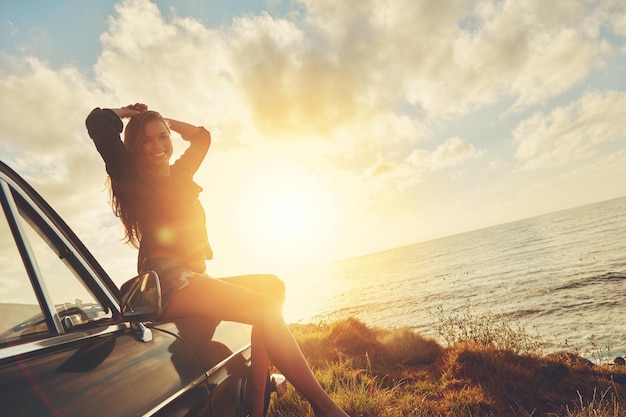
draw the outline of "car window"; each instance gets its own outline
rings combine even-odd
[[[49,245],[47,239],[43,239],[38,230],[32,227],[33,222],[29,222],[29,218],[24,218],[23,229],[35,258],[38,266],[40,275],[47,292],[59,315],[66,330],[70,330],[75,326],[113,317],[111,310],[102,305],[79,277],[77,272],[70,265],[65,263]]]
[[[40,216],[40,212],[21,197],[13,199],[8,194],[4,211],[0,211],[0,323],[0,344],[18,341],[29,341],[35,338],[55,335],[62,331],[69,332],[78,327],[112,318],[112,312],[110,308],[101,304],[84,282],[80,275],[66,258],[75,259],[70,243],[54,231],[56,226]],[[37,278],[35,285],[31,282],[25,264],[33,267],[36,272]],[[28,261],[24,262],[19,250],[24,244],[28,249]],[[10,226],[16,220],[20,238],[15,239]],[[49,310],[55,308],[58,317],[51,320]],[[59,324],[63,329],[56,327],[53,322]],[[3,191],[8,191],[8,187],[3,186]],[[41,300],[35,294],[40,294]]]
[[[20,338],[33,337],[49,334],[49,330],[28,277],[5,216],[0,213],[0,344]]]

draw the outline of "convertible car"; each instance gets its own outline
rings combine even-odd
[[[247,415],[243,402],[250,365],[250,327],[239,323],[199,321],[193,318],[172,322],[154,322],[160,310],[160,288],[158,276],[152,272],[129,279],[120,289],[78,238],[61,218],[27,182],[6,164],[0,161],[0,200],[2,208],[0,219],[0,407],[3,415],[15,417],[176,416],[242,417]],[[273,390],[284,390],[284,376],[268,375],[267,404]]]

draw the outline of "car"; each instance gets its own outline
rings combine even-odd
[[[119,288],[78,237],[45,200],[11,167],[0,160],[0,199],[3,214],[0,219],[0,405],[3,415],[14,417],[155,416],[197,416],[242,417],[247,414],[243,403],[250,367],[250,326],[241,323],[210,321],[202,317],[168,322],[156,321],[160,308],[160,286],[157,273],[151,272],[130,279]],[[284,390],[284,376],[268,374],[268,386],[275,390]],[[270,397],[269,388],[266,396],[266,409]]]

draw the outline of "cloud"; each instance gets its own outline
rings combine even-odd
[[[445,96],[442,100],[456,99],[459,104],[450,108],[466,109],[508,97],[514,98],[514,107],[523,108],[537,104],[570,88],[586,76],[591,69],[606,62],[610,51],[602,39],[582,29],[593,22],[597,27],[602,23],[588,16],[595,16],[598,12],[571,2],[552,2],[548,7],[544,2],[532,1],[519,2],[515,1],[493,2],[477,2],[472,15],[474,26],[457,38],[455,49],[455,59],[446,77],[449,81],[446,90],[454,96]],[[449,102],[445,101],[439,105],[451,106]]]
[[[419,148],[412,151],[409,156],[401,160],[381,159],[366,168],[361,176],[351,176],[345,171],[343,176],[345,190],[353,194],[354,202],[361,204],[379,204],[393,198],[399,192],[404,192],[429,179],[429,175],[443,171],[451,172],[450,169],[461,165],[468,160],[480,158],[484,152],[477,149],[470,143],[458,137],[454,137],[447,140],[432,151]],[[449,178],[454,178],[454,174]]]
[[[12,138],[15,144],[22,148],[36,149],[47,153],[67,146],[68,142],[77,138],[67,136],[82,119],[76,102],[80,105],[82,99],[90,96],[85,79],[72,67],[55,70],[35,58],[15,58],[4,56],[0,68],[0,104],[3,110],[0,114],[0,122],[3,128],[0,134],[3,138],[3,144],[9,145]]]
[[[453,1],[441,3],[406,1],[385,2],[367,1],[348,1],[339,3],[328,0],[314,1],[302,0],[307,9],[306,20],[338,62],[350,67],[359,91],[376,90],[367,95],[375,98],[380,106],[392,105],[405,101],[424,110],[432,117],[463,113],[506,97],[512,97],[518,107],[531,106],[566,90],[585,77],[591,69],[603,64],[611,53],[610,48],[599,36],[599,29],[605,24],[608,15],[618,11],[618,5],[574,2],[552,2],[549,6],[541,1],[474,1]]]
[[[78,196],[84,197],[97,181],[101,184],[105,176],[96,174],[92,167],[99,162],[97,155],[93,154],[92,145],[84,130],[84,119],[97,94],[90,83],[75,69],[71,67],[52,69],[45,63],[33,57],[18,58],[2,56],[0,68],[0,119],[0,142],[3,160],[11,165],[33,183],[38,190],[43,190],[47,196],[60,202],[60,206],[68,203]],[[68,181],[72,183],[72,187],[67,187]],[[87,198],[85,202],[93,201]]]
[[[100,39],[102,52],[88,75],[71,66],[56,68],[35,57],[0,56],[0,112],[2,157],[11,162],[68,209],[82,201],[94,209],[103,195],[104,167],[84,130],[84,118],[94,106],[111,107],[141,101],[171,117],[206,126],[213,134],[212,152],[198,174],[233,184],[235,175],[261,175],[245,166],[250,160],[296,161],[335,187],[346,201],[376,203],[406,197],[406,191],[440,180],[444,182],[473,167],[472,161],[483,157],[505,177],[516,159],[520,167],[538,169],[587,159],[621,137],[625,125],[618,113],[625,103],[622,92],[592,92],[578,98],[578,91],[609,63],[623,59],[626,28],[622,0],[597,2],[457,0],[446,1],[300,0],[284,14],[247,14],[213,27],[159,8],[148,0],[121,0]],[[471,133],[455,129],[479,110],[481,119],[495,120],[487,129],[476,123]],[[498,137],[512,137],[516,150],[494,154],[491,147]],[[514,116],[536,113],[518,124],[513,134],[508,124]],[[552,111],[545,109],[557,100],[562,106]],[[495,176],[479,180],[500,181]]]
[[[481,156],[482,152],[476,150],[473,145],[457,137],[448,140],[437,148],[429,157],[428,165],[431,170],[435,171],[458,165],[471,158],[477,158]],[[419,158],[423,161],[423,158]]]
[[[611,9],[558,2],[547,7],[537,1],[521,2],[454,1],[442,3],[405,1],[387,2],[363,1],[300,1],[303,12],[282,17],[265,14],[235,18],[230,25],[210,28],[191,18],[165,17],[155,5],[146,0],[124,0],[116,5],[117,15],[109,19],[109,29],[101,36],[102,52],[95,67],[97,92],[113,106],[142,100],[168,115],[211,126],[218,147],[259,144],[269,140],[295,141],[304,139],[344,141],[346,131],[396,130],[395,121],[408,117],[413,125],[430,123],[435,118],[459,114],[512,96],[518,106],[529,106],[568,89],[605,60],[609,49],[591,28],[600,28]],[[413,142],[424,136],[418,133],[390,139]],[[365,139],[352,134],[352,146]],[[87,84],[80,79],[72,84],[81,88]],[[390,124],[384,127],[381,113]]]
[[[236,19],[230,41],[233,72],[245,107],[249,109],[251,119],[259,133],[269,139],[283,139],[292,140],[307,137],[327,139],[358,114],[354,84],[351,74],[314,47],[299,28],[293,23],[264,14],[254,18]]]
[[[578,100],[566,106],[556,108],[546,114],[538,112],[518,125],[513,134],[517,147],[516,158],[524,168],[533,169],[564,164],[588,158],[595,154],[603,144],[626,136],[626,121],[623,116],[623,110],[626,105],[626,93],[617,91],[593,92],[588,93]]]
[[[459,165],[470,159],[480,158],[484,152],[478,150],[470,143],[458,137],[454,137],[447,140],[432,151],[419,148],[414,150],[407,158],[407,162],[415,171],[420,172],[428,171],[433,172],[439,171]]]
[[[202,26],[196,20],[173,17],[170,21],[164,19],[157,7],[146,0],[127,0],[116,4],[117,17],[110,17],[108,31],[101,36],[103,51],[95,66],[96,80],[103,88],[114,93],[115,97],[122,102],[114,105],[143,101],[164,113],[173,114],[184,114],[191,118],[202,117],[206,119],[223,115],[232,103],[232,97],[236,97],[229,85],[229,77],[223,34]]]

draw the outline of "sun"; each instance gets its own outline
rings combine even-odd
[[[287,258],[294,261],[303,258],[305,254],[313,252],[315,248],[323,237],[318,232],[321,223],[326,221],[318,210],[319,206],[313,197],[314,191],[310,189],[304,189],[286,184],[270,188],[261,196],[257,212],[257,222],[255,228],[259,242],[266,248],[268,258]]]
[[[281,266],[291,266],[318,260],[329,246],[328,241],[332,239],[332,232],[335,216],[333,200],[328,189],[313,176],[297,166],[290,165],[263,171],[248,180],[246,186],[240,190],[237,218],[238,235],[244,238],[243,245],[248,254],[268,265]]]
[[[278,235],[287,238],[296,234],[302,231],[306,228],[306,220],[312,216],[307,212],[306,205],[298,198],[291,196],[278,197],[275,201],[269,203],[267,209],[267,216],[269,219],[269,225],[272,231]]]
[[[274,188],[270,187],[261,198],[261,203],[258,214],[260,220],[263,219],[261,231],[265,233],[267,239],[271,241],[285,239],[299,239],[298,236],[302,236],[302,238],[311,237],[313,227],[317,221],[316,214],[317,205],[314,198],[315,190],[305,189],[288,184],[283,184]]]

